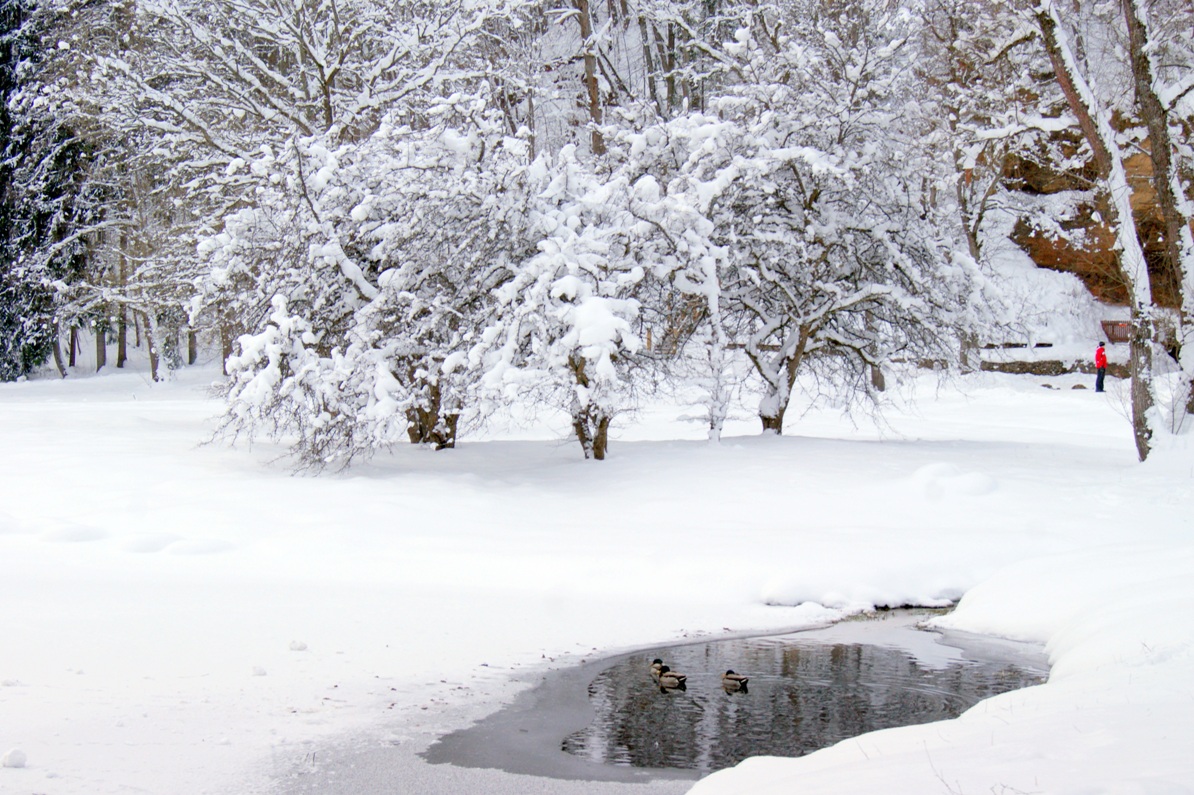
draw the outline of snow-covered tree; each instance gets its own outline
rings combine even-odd
[[[634,258],[636,228],[627,207],[635,189],[620,174],[602,180],[570,145],[553,158],[541,156],[532,167],[532,177],[545,184],[529,201],[530,237],[537,251],[512,266],[511,278],[494,293],[493,318],[469,353],[470,364],[481,373],[481,386],[490,399],[535,401],[566,410],[586,458],[603,459],[607,453],[609,424],[618,412],[629,407],[627,396],[632,384],[628,375],[642,346],[635,330],[640,309],[636,294],[645,274]]]
[[[721,96],[705,99],[711,114],[693,129],[686,157],[676,159],[694,206],[711,223],[710,249],[728,252],[717,310],[735,312],[738,340],[766,386],[759,410],[764,430],[780,433],[798,375],[809,371],[822,395],[873,394],[875,371],[895,359],[950,358],[950,297],[965,287],[967,273],[952,266],[932,222],[937,221],[930,191],[940,174],[928,150],[919,146],[909,43],[914,17],[906,8],[886,2],[849,2],[766,9],[751,28],[740,28],[724,55],[726,88]]]
[[[1044,0],[1027,11],[1035,23],[1055,76],[1088,146],[1106,199],[1103,207],[1116,234],[1116,249],[1120,273],[1129,290],[1131,318],[1131,408],[1134,437],[1139,458],[1143,461],[1149,453],[1152,435],[1158,424],[1154,414],[1157,403],[1153,371],[1156,312],[1144,246],[1131,204],[1132,189],[1127,176],[1125,143],[1114,126],[1115,93],[1107,84],[1115,85],[1116,73],[1098,75],[1080,59],[1074,36],[1060,10],[1052,0]]]
[[[0,378],[8,379],[27,374],[52,354],[60,373],[66,375],[57,336],[60,328],[78,322],[68,307],[67,293],[82,281],[91,259],[89,234],[102,223],[102,190],[90,177],[96,154],[57,99],[58,88],[51,47],[61,21],[31,4],[12,0],[0,9],[5,29],[0,46],[0,92],[4,101],[0,113],[0,263]]]
[[[300,461],[313,467],[345,462],[403,438],[452,447],[470,380],[461,364],[465,349],[490,319],[491,292],[509,277],[511,262],[522,258],[526,242],[524,209],[528,145],[524,137],[504,135],[500,114],[485,110],[485,98],[458,94],[439,103],[437,125],[421,130],[385,122],[366,141],[341,145],[335,152],[311,141],[279,157],[270,152],[243,167],[263,180],[256,204],[228,217],[223,231],[205,240],[200,247],[212,267],[200,293],[211,307],[233,307],[248,331],[240,340],[241,354],[230,357],[230,431],[240,433],[296,431]],[[275,344],[282,329],[299,329],[295,342],[269,360],[258,354]],[[309,407],[331,419],[313,426],[302,419]],[[302,372],[304,381],[286,382],[292,373]],[[261,383],[274,383],[278,389],[267,395]],[[282,372],[259,379],[261,369]]]
[[[1136,111],[1148,133],[1148,150],[1152,168],[1152,184],[1160,217],[1160,238],[1163,248],[1166,269],[1180,282],[1175,340],[1182,372],[1168,425],[1177,431],[1194,410],[1194,231],[1194,203],[1189,186],[1194,182],[1194,153],[1189,144],[1189,129],[1194,118],[1194,102],[1189,98],[1194,89],[1194,52],[1188,32],[1194,12],[1188,5],[1153,4],[1151,9],[1141,0],[1120,0],[1127,31],[1127,54],[1131,70]],[[1160,16],[1163,28],[1176,32],[1185,28],[1186,34],[1160,38],[1153,33],[1153,14]]]

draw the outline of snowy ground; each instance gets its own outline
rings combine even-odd
[[[1069,388],[1092,379],[981,375],[940,393],[926,380],[916,409],[893,413],[884,433],[826,413],[792,418],[785,438],[760,438],[745,414],[719,446],[709,446],[691,408],[657,407],[621,427],[607,462],[586,462],[550,428],[504,433],[441,453],[405,447],[342,475],[293,476],[268,444],[250,450],[203,444],[219,405],[204,395],[214,370],[200,367],[158,386],[134,372],[0,385],[0,755],[0,793],[66,795],[296,792],[334,758],[361,777],[358,792],[679,792],[683,783],[589,785],[427,765],[415,754],[433,738],[486,714],[521,687],[513,677],[597,655],[689,637],[797,627],[871,604],[940,603],[966,595],[949,625],[1047,643],[1054,666],[1049,684],[986,701],[956,721],[871,734],[799,760],[757,759],[699,782],[698,793],[785,792],[850,794],[1194,793],[1194,526],[1194,449],[1176,444],[1139,466],[1116,396]],[[401,748],[399,769],[371,769],[369,750]]]

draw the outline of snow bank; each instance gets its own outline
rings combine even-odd
[[[0,385],[0,603],[5,605],[0,672],[0,793],[297,794],[327,765],[327,748],[399,749],[400,771],[379,766],[369,792],[413,781],[416,792],[580,792],[585,786],[468,774],[419,761],[419,744],[469,723],[511,698],[522,675],[616,651],[696,637],[791,629],[872,604],[937,603],[965,595],[949,626],[1045,642],[1056,666],[1049,684],[983,702],[956,721],[871,734],[799,760],[757,759],[704,780],[695,792],[970,793],[1188,793],[1191,722],[1191,454],[1182,444],[1165,445],[1147,465],[1137,465],[1129,427],[1110,397],[1068,388],[1089,379],[975,375],[957,392],[926,380],[915,409],[892,408],[887,426],[855,425],[834,412],[790,412],[785,437],[760,437],[752,410],[734,406],[722,444],[709,444],[693,406],[656,403],[615,425],[609,459],[585,463],[562,415],[488,432],[441,453],[405,445],[347,473],[298,478],[282,467],[270,443],[243,450],[203,444],[221,407],[206,393],[217,364],[157,385],[139,372]]]

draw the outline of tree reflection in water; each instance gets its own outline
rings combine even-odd
[[[1045,670],[999,661],[957,659],[924,663],[903,649],[861,644],[801,642],[791,639],[746,639],[679,647],[668,650],[668,664],[688,675],[686,691],[662,691],[647,671],[656,651],[631,656],[599,674],[590,686],[590,698],[597,715],[591,726],[566,738],[563,750],[595,761],[626,766],[683,768],[710,771],[726,768],[751,755],[799,756],[869,731],[955,717],[983,698],[1045,681]],[[720,682],[727,667],[750,676],[749,692],[726,692]]]

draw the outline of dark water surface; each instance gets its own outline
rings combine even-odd
[[[567,736],[563,750],[605,764],[654,768],[682,768],[707,772],[729,767],[752,755],[799,756],[870,731],[953,718],[986,697],[1042,682],[1047,672],[1041,661],[1012,660],[1005,653],[986,657],[933,642],[936,636],[909,628],[880,630],[857,621],[828,630],[779,637],[723,641],[629,655],[599,674],[588,688],[596,718],[584,729]],[[648,673],[651,660],[657,656],[687,677],[685,690],[663,690]],[[721,674],[728,669],[750,676],[747,689],[728,693],[721,685]]]
[[[923,611],[894,611],[825,628],[781,636],[724,640],[650,649],[554,673],[506,708],[470,728],[442,738],[424,754],[430,762],[501,769],[540,776],[631,781],[649,777],[698,777],[756,755],[799,756],[869,731],[952,718],[984,698],[1045,681],[1047,661],[1036,647],[972,636],[926,632],[914,626],[930,615]],[[663,692],[648,670],[655,657],[687,676],[686,689]],[[725,692],[720,675],[730,668],[751,678],[745,691]]]

